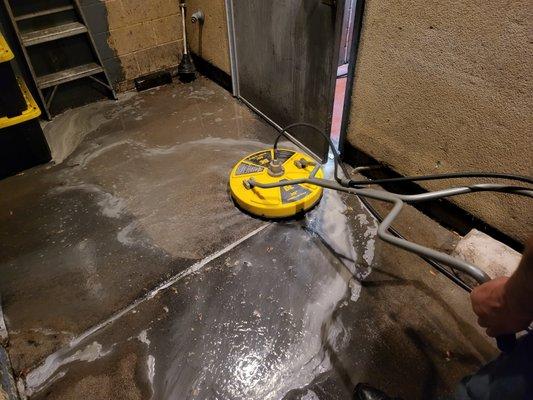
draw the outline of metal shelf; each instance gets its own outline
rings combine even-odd
[[[58,7],[46,10],[21,15],[14,18],[16,22],[26,20],[39,17],[53,14],[71,10],[75,10],[73,5],[65,5],[67,6]]]
[[[26,32],[22,32],[21,35],[23,45],[27,47],[76,35],[87,32],[87,27],[79,22],[71,22],[64,24],[44,29]]]
[[[94,75],[105,71],[99,64],[93,63],[89,63],[65,70],[50,74],[42,76],[36,78],[38,87],[41,89],[43,89],[55,86],[85,77]]]

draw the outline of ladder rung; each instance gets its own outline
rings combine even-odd
[[[62,12],[75,9],[73,5],[65,5],[67,6],[63,6],[36,12],[25,14],[15,17],[15,21],[21,21],[48,15]]]
[[[103,72],[103,68],[99,65],[95,63],[89,63],[54,73],[38,77],[37,78],[37,83],[39,88],[42,89],[58,85],[78,79],[89,76],[97,74]]]
[[[23,43],[26,47],[76,35],[87,32],[87,27],[79,22],[71,22],[64,24],[44,29],[26,32],[21,33]]]

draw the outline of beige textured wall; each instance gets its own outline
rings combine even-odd
[[[529,0],[444,1],[440,0],[367,0],[353,93],[348,139],[351,144],[388,164],[403,175],[468,170],[484,170],[532,175],[533,134],[531,113],[533,109],[532,65],[533,52],[528,32],[531,16]],[[454,198],[457,204],[515,238],[522,240],[533,230],[533,201],[492,194],[477,194]],[[443,184],[423,184],[429,188],[439,187]]]
[[[179,64],[182,51],[182,40],[180,12],[177,0],[105,0],[107,11],[109,33],[107,39],[109,46],[119,58],[123,73],[123,81],[119,86],[120,90],[132,87],[132,80],[139,76],[162,69],[173,67]]]
[[[187,28],[190,50],[203,58],[227,73],[231,74],[230,67],[229,48],[227,30],[227,24],[225,0],[187,0],[188,9]],[[198,23],[192,24],[190,20],[190,16],[199,9],[205,13],[205,21],[201,33]]]

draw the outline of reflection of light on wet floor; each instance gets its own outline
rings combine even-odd
[[[170,320],[177,335],[170,339],[165,337],[165,352],[158,352],[160,341],[157,328],[144,326],[136,338],[148,347],[144,360],[145,376],[151,385],[153,398],[170,399],[191,397],[197,399],[219,398],[272,400],[281,398],[291,390],[305,387],[319,375],[331,369],[330,352],[342,352],[349,341],[351,330],[339,317],[334,317],[335,310],[350,300],[356,301],[361,288],[357,280],[367,275],[370,271],[363,261],[372,262],[375,227],[371,220],[359,209],[356,202],[347,203],[348,195],[326,189],[320,204],[306,215],[305,220],[272,224],[262,237],[250,242],[232,257],[224,254],[227,275],[222,274],[217,278],[216,297],[206,303],[194,302],[189,315],[203,316],[197,321]],[[192,287],[210,298],[213,288],[205,282]],[[283,275],[294,278],[294,285],[287,289],[287,284],[276,277]],[[284,256],[271,254],[266,249],[270,247],[283,252]],[[213,277],[212,273],[193,268],[192,272],[209,274],[201,277]],[[333,163],[326,165],[326,173],[331,176]],[[314,392],[308,391],[308,398],[313,399]]]
[[[290,312],[274,314],[259,301],[252,322],[244,319],[238,310],[233,310],[237,315],[217,317],[239,320],[232,323],[221,323],[225,327],[218,335],[219,342],[204,353],[207,364],[203,378],[197,381],[195,386],[200,392],[212,385],[223,398],[239,399],[244,398],[270,400],[282,398],[288,391],[306,386],[322,373],[331,369],[330,352],[342,352],[349,341],[350,330],[345,327],[341,319],[332,317],[333,313],[344,300],[358,300],[361,287],[353,275],[359,278],[366,276],[370,271],[367,265],[357,265],[361,260],[368,259],[373,246],[370,242],[374,240],[375,226],[372,222],[355,214],[345,203],[346,195],[326,189],[320,205],[307,214],[304,224],[308,229],[308,234],[302,234],[299,224],[287,224],[286,228],[274,227],[287,252],[296,252],[300,255],[291,262],[290,270],[300,277],[303,291],[293,290],[293,295],[305,297],[302,303],[285,298],[281,290],[275,303],[288,304]],[[243,287],[253,287],[246,279],[252,279],[243,267],[237,271]],[[316,265],[303,260],[319,256],[315,251],[331,257],[331,263],[325,259]],[[335,258],[346,267],[337,270],[333,265]],[[218,378],[214,381],[207,375],[207,371],[216,371]],[[253,263],[258,268],[263,265],[260,258]],[[269,328],[273,324],[279,330],[274,334]],[[310,392],[307,397],[312,400],[314,393]],[[326,248],[325,254],[317,248]],[[243,337],[247,338],[244,345],[241,341]],[[300,308],[290,309],[295,304]],[[285,286],[280,282],[279,289]]]
[[[250,353],[245,355],[238,360],[235,365],[234,370],[234,377],[237,382],[244,388],[248,387],[253,388],[263,377],[259,374],[261,365],[263,364],[264,358],[258,353],[254,351]]]

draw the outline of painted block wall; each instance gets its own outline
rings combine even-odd
[[[177,66],[181,58],[182,48],[181,16],[177,0],[81,0],[80,3],[83,8],[88,24],[112,80],[118,91],[133,88],[133,79],[139,76],[159,70]]]
[[[225,1],[223,0],[187,0],[188,9],[187,28],[189,47],[191,51],[217,67],[228,74],[231,74],[230,66],[229,47]],[[203,26],[191,23],[190,17],[196,10],[202,10],[205,15],[205,22]]]

